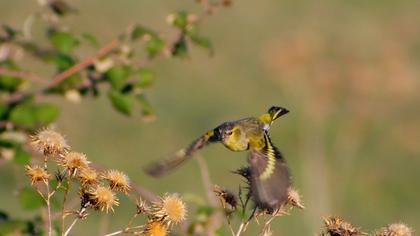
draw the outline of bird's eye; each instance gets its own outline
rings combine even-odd
[[[227,131],[224,133],[228,136],[232,135],[233,132],[230,130],[228,131]]]

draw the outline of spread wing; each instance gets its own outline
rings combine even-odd
[[[186,148],[180,150],[168,158],[154,162],[145,167],[144,170],[146,173],[154,177],[160,177],[168,174],[174,170],[186,161],[190,159],[196,151],[208,144],[210,140],[213,135],[213,131],[209,131],[204,135],[200,137],[193,142]]]
[[[288,194],[288,190],[291,185],[291,177],[287,166],[280,152],[272,143],[267,133],[265,133],[264,138],[266,146],[260,150],[251,150],[248,160],[250,167],[250,175],[248,179],[250,183],[251,190],[251,195],[257,205],[260,209],[265,209],[271,212],[274,211],[287,202]]]

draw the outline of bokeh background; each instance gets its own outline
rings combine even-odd
[[[191,161],[169,177],[156,180],[145,175],[141,170],[144,165],[184,146],[204,132],[224,121],[261,114],[271,105],[280,105],[290,109],[291,113],[278,121],[272,129],[272,139],[285,155],[294,178],[294,185],[302,194],[307,209],[303,211],[293,211],[291,215],[277,219],[273,229],[277,235],[312,235],[320,230],[323,215],[339,215],[368,231],[393,222],[405,222],[420,231],[420,92],[420,2],[416,0],[342,1],[265,0],[261,1],[242,0],[234,2],[232,7],[218,11],[202,23],[202,33],[211,37],[216,52],[212,57],[204,50],[192,48],[191,60],[161,59],[152,64],[158,79],[148,93],[157,115],[155,122],[145,123],[138,116],[124,117],[112,109],[106,97],[74,104],[62,99],[53,100],[63,107],[57,126],[66,136],[73,148],[86,153],[90,160],[108,167],[125,171],[133,181],[157,193],[180,192],[188,199],[206,199],[197,162]],[[100,43],[106,43],[131,23],[141,23],[165,32],[168,28],[164,20],[168,14],[181,9],[200,12],[202,8],[193,1],[75,0],[71,3],[80,10],[77,15],[64,19],[74,32],[91,32],[100,37]],[[212,181],[235,190],[242,180],[228,172],[246,163],[246,154],[229,152],[221,146],[213,146],[199,152],[207,160]],[[25,181],[23,176],[15,176],[13,168],[0,168],[0,207],[17,217],[31,214],[21,210],[15,196],[16,183]],[[0,0],[0,22],[17,25],[38,6],[35,1],[21,0],[9,1]],[[110,230],[119,228],[127,222],[131,205],[124,201],[109,222]],[[75,230],[75,235],[97,234],[100,217],[94,216],[80,223]],[[41,74],[50,75],[51,71],[46,71],[39,65],[27,64],[27,70],[38,70]]]

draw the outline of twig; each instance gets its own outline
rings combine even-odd
[[[46,198],[44,198],[46,202],[47,208],[48,221],[47,228],[48,226],[47,233],[48,231],[48,236],[51,236],[52,234],[52,225],[51,210],[50,197],[51,197],[49,185],[49,180],[45,181],[46,189]],[[47,162],[48,158],[45,154],[44,159],[44,170],[47,171],[48,171],[48,167]]]
[[[137,226],[126,228],[122,230],[120,230],[107,234],[103,235],[106,236],[111,236],[120,234],[127,233],[131,230],[136,229],[143,228],[144,226],[145,225],[141,225]]]
[[[108,54],[120,45],[120,41],[119,39],[115,39],[103,47],[98,50],[94,55],[86,58],[82,61],[81,62],[74,65],[68,69],[59,74],[54,77],[52,81],[48,84],[47,89],[51,88],[56,86],[65,79],[74,74],[84,69],[90,65],[93,64],[95,59],[100,58]]]
[[[74,226],[78,221],[78,220],[82,218],[84,213],[86,210],[86,208],[82,208],[78,213],[77,216],[73,221],[66,231],[65,230],[64,236],[67,236],[70,232]]]
[[[79,219],[79,217],[76,217],[71,224],[64,234],[64,236],[67,236],[70,232]]]
[[[68,179],[67,184],[68,182],[67,187],[64,193],[61,209],[61,227],[62,235],[65,235],[63,234],[64,230],[65,213],[65,203],[67,200],[67,198],[69,191],[71,183],[70,179],[69,181]]]
[[[244,231],[245,231],[247,226],[248,226],[249,222],[250,221],[245,221],[247,222],[242,222],[236,234],[236,236],[241,236]]]
[[[200,172],[202,179],[202,181],[206,191],[208,200],[209,200],[212,205],[213,206],[217,206],[217,200],[213,191],[213,185],[211,180],[210,177],[206,161],[204,159],[201,155],[197,155],[196,158],[197,161],[199,166]]]

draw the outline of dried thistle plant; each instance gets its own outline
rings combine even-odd
[[[51,129],[44,129],[33,135],[31,143],[33,148],[43,155],[43,167],[36,165],[29,165],[25,166],[26,174],[29,178],[31,183],[46,202],[48,215],[46,231],[48,235],[53,235],[52,222],[51,197],[54,196],[58,189],[64,186],[64,194],[61,211],[61,230],[64,236],[68,236],[79,220],[88,218],[90,208],[94,210],[105,213],[113,212],[115,207],[119,206],[120,202],[118,192],[128,195],[132,195],[132,188],[129,177],[125,173],[115,170],[105,170],[101,173],[92,167],[90,162],[85,154],[71,150],[67,142],[61,134]],[[166,194],[149,206],[144,200],[139,200],[134,204],[135,208],[135,214],[124,229],[108,234],[109,235],[114,235],[126,233],[141,234],[153,236],[163,236],[168,234],[172,226],[176,225],[185,220],[186,216],[186,208],[185,204],[177,194]],[[75,189],[77,194],[80,199],[80,208],[75,210],[70,209],[66,209],[66,202],[73,183],[80,187]],[[51,174],[48,167],[51,161],[59,168],[54,174],[58,183],[51,190],[50,179]],[[148,220],[140,225],[132,226],[134,219],[140,215],[145,215]],[[67,228],[65,228],[65,217],[74,216],[73,220]],[[39,188],[37,183],[45,184],[45,188]],[[133,197],[129,199],[138,199],[138,197]]]
[[[393,223],[395,224],[390,224],[385,226],[378,230],[372,235],[374,236],[412,236],[413,232],[413,230],[409,227],[406,225],[402,223]]]
[[[124,193],[127,194],[131,190],[130,181],[127,175],[120,171],[114,170],[107,170],[102,176],[102,178],[108,181],[109,183],[110,188],[115,191],[119,191]]]
[[[365,234],[357,227],[345,221],[341,218],[337,216],[329,216],[331,217],[324,218],[324,229],[320,236],[328,236],[326,235],[333,236],[357,236]]]
[[[44,168],[37,166],[32,166],[26,165],[25,167],[26,171],[26,175],[30,178],[31,182],[32,186],[33,185],[38,182],[44,182],[44,183],[48,182],[48,180],[50,176]]]
[[[184,202],[180,199],[178,195],[174,194],[166,194],[166,195],[153,203],[151,213],[153,219],[167,223],[168,226],[175,225],[185,220],[187,211]]]
[[[33,136],[32,135],[32,139],[31,144],[34,149],[43,154],[46,156],[63,154],[67,150],[70,148],[64,136],[50,128],[46,128],[41,130]]]

